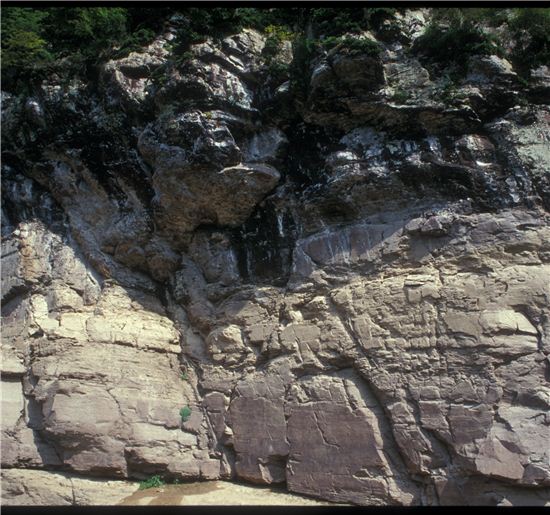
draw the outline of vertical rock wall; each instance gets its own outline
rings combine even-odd
[[[262,484],[286,483],[288,490],[326,499],[365,505],[542,504],[550,502],[548,356],[550,349],[549,107],[516,78],[510,63],[495,56],[474,56],[453,100],[443,95],[443,79],[406,51],[425,26],[429,11],[419,10],[397,17],[398,38],[380,40],[383,50],[378,57],[351,54],[339,48],[312,59],[306,100],[292,99],[287,82],[276,83],[262,60],[263,36],[253,31],[193,46],[190,58],[175,61],[169,50],[172,28],[143,50],[104,65],[97,84],[51,77],[28,96],[3,93],[2,374],[2,455],[4,503],[21,503],[19,484],[29,468],[96,478],[143,479],[158,473],[168,480],[234,478]],[[406,100],[395,100],[403,87],[412,93]],[[541,68],[534,76],[542,83],[549,78]],[[27,497],[37,503],[30,479]]]

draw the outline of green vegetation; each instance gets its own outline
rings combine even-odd
[[[292,42],[293,60],[289,67],[290,79],[290,89],[297,98],[301,99],[305,96],[310,79],[311,74],[310,63],[317,50],[317,41],[298,34]]]
[[[184,11],[185,16],[181,20],[175,43],[173,49],[175,54],[180,54],[188,50],[191,44],[202,42],[210,35],[216,38],[220,38],[229,33],[238,30],[240,27],[235,9],[219,8],[190,8]]]
[[[55,54],[61,56],[79,53],[87,59],[124,42],[127,36],[128,13],[126,9],[118,8],[98,7],[96,8],[75,8],[71,9],[55,8],[48,10],[46,30],[46,34]]]
[[[181,408],[179,413],[182,421],[183,422],[187,421],[190,417],[192,412],[190,407],[188,406],[184,406],[186,407]]]
[[[175,53],[184,52],[191,44],[204,41],[207,37],[211,37],[215,40],[219,40],[230,34],[239,32],[245,28],[251,28],[274,36],[270,44],[276,43],[276,39],[288,32],[296,29],[303,9],[295,8],[207,8],[194,8],[178,9],[175,13],[181,14],[182,19],[181,26],[178,32],[175,47]]]
[[[262,53],[265,60],[266,64],[270,65],[280,50],[283,42],[291,40],[294,33],[283,26],[277,25],[270,25],[265,29],[265,33],[268,35]]]
[[[362,39],[347,36],[343,37],[327,37],[321,41],[321,46],[327,50],[328,50],[338,47],[339,50],[345,50],[350,55],[357,55],[361,54],[376,57],[381,51],[380,45],[375,41],[368,39]]]
[[[446,75],[444,78],[443,84],[439,94],[439,98],[446,104],[451,105],[457,98],[458,86],[457,88],[458,79],[454,76]]]
[[[404,103],[411,97],[410,92],[401,89],[397,89],[394,93],[392,97],[392,101],[399,103]]]
[[[62,59],[67,60],[73,65],[83,64],[85,68],[112,57],[120,57],[139,48],[153,39],[162,24],[162,17],[166,15],[166,9],[150,9],[107,7],[67,7],[29,8],[8,6],[2,9],[1,29],[2,33],[1,49],[3,78],[9,82],[18,77],[25,78],[37,72],[45,74]]]
[[[513,53],[513,57],[519,66],[526,68],[550,63],[550,8],[519,8],[514,9],[508,20],[508,24],[516,42],[516,46]]]
[[[45,62],[50,61],[54,58],[47,48],[47,42],[42,36],[41,28],[47,15],[45,11],[36,10],[31,8],[8,8],[3,8],[1,24],[2,39],[1,43],[2,53],[2,68],[19,67],[26,67],[38,62]]]
[[[210,36],[216,40],[247,27],[266,33],[267,39],[263,54],[270,73],[275,76],[294,76],[294,83],[304,82],[299,73],[307,72],[306,65],[321,47],[327,50],[338,46],[353,54],[377,55],[377,45],[364,37],[349,37],[367,30],[377,31],[385,20],[393,20],[400,9],[381,7],[321,7],[317,8],[235,7],[222,8],[186,7],[141,8],[109,7],[4,7],[2,11],[2,70],[6,85],[17,78],[26,79],[32,72],[44,76],[63,60],[64,65],[77,66],[87,72],[106,59],[119,58],[152,41],[170,17],[177,28],[177,35],[173,48],[178,63],[190,60],[189,46]],[[446,66],[450,64],[464,65],[468,57],[475,54],[505,54],[520,68],[527,69],[550,61],[550,8],[436,8],[430,25],[423,36],[417,39],[413,50],[430,63]],[[289,68],[275,59],[283,42],[292,40],[295,62]]]
[[[180,376],[181,379],[186,381],[187,379],[188,381],[188,376],[186,372],[182,372]],[[205,114],[208,115],[208,113]]]
[[[519,69],[527,70],[532,67],[550,62],[550,8],[514,8],[510,9],[480,8],[440,8],[435,10],[433,19],[424,34],[416,41],[413,49],[429,61],[443,65],[454,64],[464,68],[469,56],[495,54],[500,56],[507,55]]]
[[[314,33],[319,36],[337,36],[346,33],[358,33],[363,31],[377,28],[384,19],[392,18],[396,12],[396,8],[318,8],[316,9],[311,9],[310,17],[312,24]]]
[[[68,56],[80,58],[98,57],[106,50],[127,41],[128,9],[103,7],[85,8],[52,8],[42,9],[5,7],[2,14],[2,68],[24,68]],[[142,31],[138,33],[141,40],[143,35]]]
[[[262,31],[268,26],[272,25],[285,26],[296,29],[302,26],[305,22],[307,9],[301,8],[237,8],[236,11],[242,26]]]
[[[132,52],[137,51],[155,39],[155,31],[149,28],[140,28],[127,37],[121,46],[119,50],[113,52],[112,57],[115,58],[121,58]]]
[[[272,60],[268,67],[268,71],[270,76],[279,82],[283,82],[283,81],[288,79],[290,74],[290,64],[285,63],[274,60]]]
[[[148,479],[141,482],[140,482],[139,486],[139,490],[142,490],[152,488],[161,487],[165,485],[166,483],[159,475],[155,475]]]
[[[415,49],[431,61],[444,64],[454,63],[466,65],[468,57],[472,55],[489,55],[493,54],[502,55],[502,49],[495,37],[489,34],[469,20],[449,26],[432,23],[415,43]]]
[[[356,32],[367,29],[379,18],[391,15],[394,9],[334,8],[209,8],[195,7],[178,9],[170,8],[72,7],[24,8],[7,6],[2,11],[2,68],[20,72],[66,57],[90,64],[109,58],[118,58],[150,42],[168,18],[177,14],[175,22],[179,27],[174,47],[175,54],[180,55],[187,51],[190,44],[203,41],[210,35],[218,39],[247,27],[262,31],[269,34],[264,54],[268,65],[279,49],[281,42],[304,32],[309,24],[314,27],[315,37],[326,36],[337,36],[347,32]]]

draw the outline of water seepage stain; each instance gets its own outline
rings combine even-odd
[[[122,500],[118,505],[217,505],[221,506],[226,505],[332,505],[333,503],[313,499],[289,493],[285,490],[276,488],[252,485],[246,485],[224,481],[208,481],[204,482],[196,482],[177,485],[166,485],[161,487],[139,490]]]
[[[193,504],[193,502],[186,502],[186,497],[208,494],[219,489],[217,482],[213,481],[211,482],[197,482],[178,485],[166,485],[161,487],[139,490],[135,492],[120,503],[122,505],[176,505]]]

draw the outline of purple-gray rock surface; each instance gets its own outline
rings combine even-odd
[[[266,36],[248,29],[225,39],[193,45],[188,61],[171,60],[170,30],[141,51],[103,65],[96,88],[78,79],[50,78],[28,95],[3,94],[2,363],[2,433],[3,503],[20,503],[26,469],[50,470],[53,495],[44,500],[27,485],[28,502],[71,502],[67,476],[138,481],[157,474],[169,480],[237,479],[261,484],[284,483],[289,491],[333,501],[365,505],[550,504],[550,108],[547,103],[514,103],[518,80],[511,64],[498,56],[473,57],[452,104],[441,92],[441,81],[397,42],[384,40],[379,57],[346,54],[337,48],[313,60],[307,98],[288,106],[288,84],[272,82],[262,56]],[[411,10],[401,23],[424,27],[428,10]],[[161,65],[167,78],[160,86],[152,76]],[[411,90],[407,101],[395,100],[397,90]],[[411,42],[422,30],[417,28],[404,34]],[[540,82],[545,78],[543,67],[533,72]]]

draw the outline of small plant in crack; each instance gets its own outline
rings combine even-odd
[[[189,378],[186,371],[182,371],[184,372],[181,372],[180,377],[182,380],[187,381]]]
[[[395,102],[400,103],[405,103],[410,97],[410,93],[407,91],[401,89],[397,89],[394,93],[391,99]]]
[[[141,482],[140,482],[139,486],[139,490],[142,490],[152,488],[160,487],[165,485],[166,483],[159,475],[155,475],[148,479]]]
[[[188,406],[184,406],[186,407],[181,408],[179,413],[181,418],[182,422],[185,422],[190,418],[191,414],[191,408]]]

